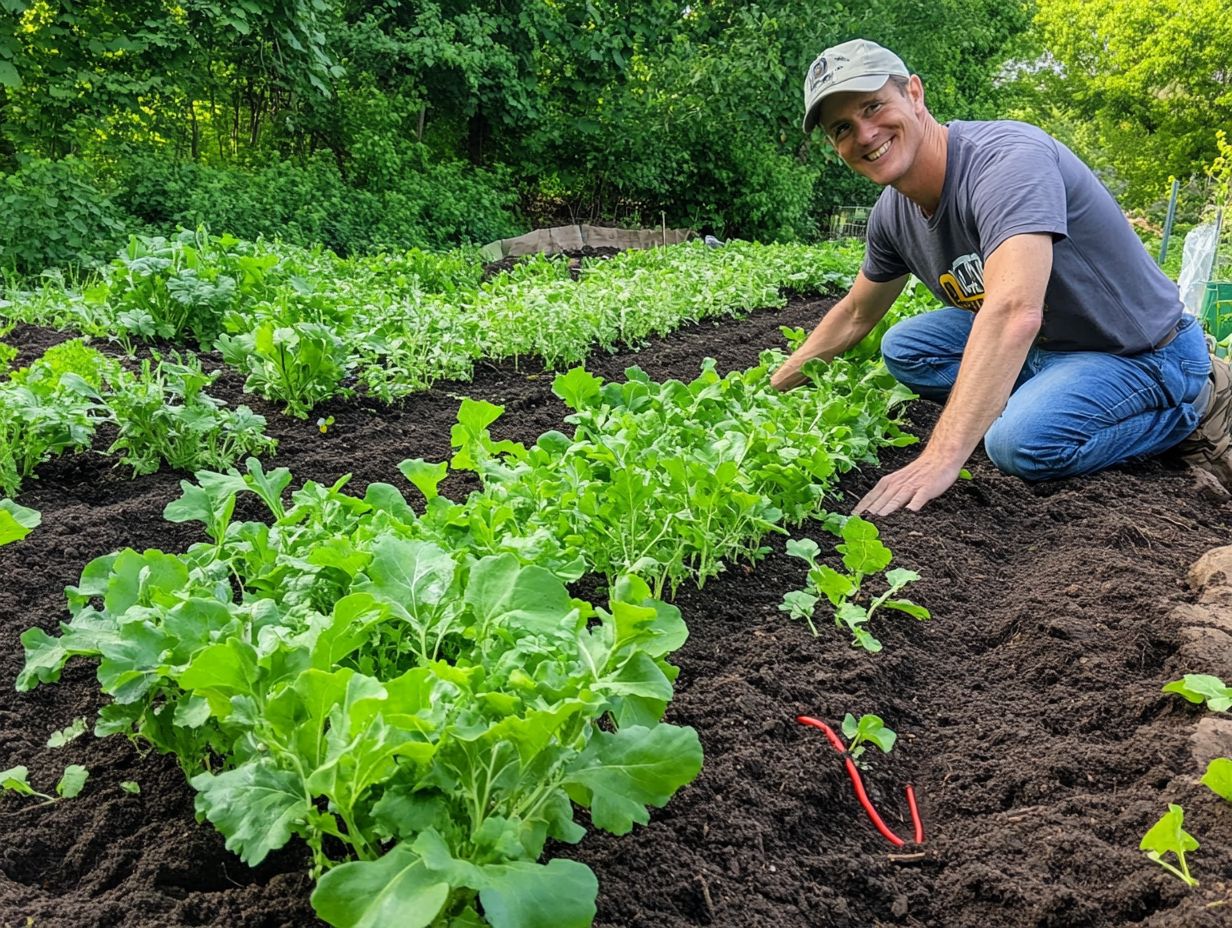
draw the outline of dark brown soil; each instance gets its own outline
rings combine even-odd
[[[644,827],[621,839],[597,833],[561,852],[591,865],[600,877],[599,925],[610,928],[881,926],[1146,926],[1176,928],[1228,925],[1232,908],[1232,809],[1198,784],[1187,740],[1202,712],[1158,690],[1185,671],[1232,675],[1232,668],[1183,659],[1171,608],[1192,598],[1181,578],[1205,549],[1232,541],[1232,505],[1209,500],[1187,473],[1153,460],[1087,478],[1033,486],[998,474],[980,453],[969,465],[974,475],[918,514],[900,513],[879,523],[898,563],[923,574],[911,596],[933,610],[931,623],[886,616],[876,629],[886,651],[876,656],[853,650],[831,625],[816,638],[775,608],[783,593],[803,583],[803,563],[782,554],[782,541],[752,572],[740,566],[677,599],[691,630],[670,720],[697,728],[707,755],[701,776]],[[50,928],[267,928],[314,925],[303,853],[292,847],[252,871],[226,851],[212,827],[195,823],[191,791],[173,762],[118,740],[85,736],[56,751],[43,747],[49,734],[100,707],[92,667],[73,663],[61,683],[21,695],[11,688],[22,661],[19,634],[32,625],[53,629],[65,616],[62,590],[92,557],[126,546],[181,550],[198,538],[192,527],[163,522],[160,511],[178,494],[179,473],[133,479],[93,453],[46,464],[18,500],[43,512],[43,524],[28,540],[0,549],[0,768],[26,764],[36,787],[48,791],[66,763],[84,763],[92,774],[81,798],[44,806],[16,796],[0,796],[0,926]],[[459,395],[482,397],[507,406],[495,432],[525,440],[560,424],[564,412],[543,372],[494,365],[469,384],[447,384],[391,410],[363,400],[330,403],[316,413],[336,419],[326,435],[249,397],[282,443],[274,463],[321,482],[351,472],[357,493],[370,481],[402,482],[395,465],[405,457],[443,458]],[[634,362],[657,378],[692,376],[707,355],[725,370],[754,363],[758,349],[779,342],[778,325],[811,325],[827,304],[797,300],[786,311],[688,328],[638,353],[595,358],[590,369],[613,378]],[[837,756],[820,733],[792,721],[801,712],[836,723],[847,713],[879,713],[901,736],[892,756],[875,758],[864,778],[891,826],[906,835],[903,784],[918,789],[927,835],[921,856],[897,860],[859,810]],[[1139,852],[1138,840],[1170,802],[1180,802],[1201,848],[1189,856],[1202,887],[1190,891]],[[28,359],[63,336],[24,326],[8,337]],[[846,478],[834,507],[846,510],[879,475],[871,471]],[[920,403],[910,413],[921,435],[935,421],[936,408]],[[236,403],[240,384],[229,374],[215,392]],[[129,779],[141,784],[139,796],[119,789]],[[885,468],[914,453],[905,448]]]

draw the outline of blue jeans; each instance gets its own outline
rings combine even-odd
[[[1163,348],[1129,356],[1089,351],[1054,351],[1032,346],[1005,408],[984,437],[988,457],[1003,472],[1034,481],[1092,473],[1133,458],[1157,455],[1191,435],[1201,415],[1194,405],[1208,378],[1211,363],[1202,330],[1193,316],[1185,315],[1175,338]],[[954,384],[975,315],[965,310],[946,308],[901,320],[885,334],[881,350],[887,367],[897,380],[925,398],[944,402]]]

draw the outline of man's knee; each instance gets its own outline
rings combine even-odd
[[[997,421],[986,434],[984,443],[987,456],[1001,472],[1032,482],[1073,476],[1081,472],[1078,462],[1080,449],[1076,444],[1062,440],[1059,436],[1046,434],[1026,423],[1003,419]]]

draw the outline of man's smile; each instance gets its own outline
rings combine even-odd
[[[871,161],[876,161],[890,149],[892,143],[892,139],[887,141],[876,150],[865,156],[865,160]]]

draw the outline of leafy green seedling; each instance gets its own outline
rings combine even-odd
[[[858,720],[849,712],[844,718],[842,724],[843,735],[848,739],[848,752],[854,762],[858,763],[868,744],[876,745],[883,753],[890,753],[898,737],[893,730],[885,726],[881,718],[873,714],[864,714]]]
[[[1232,758],[1216,758],[1209,763],[1206,771],[1200,781],[1226,801],[1232,802]]]
[[[53,802],[55,797],[37,791],[28,783],[28,768],[19,765],[0,772],[0,790],[12,792],[22,796],[39,797]]]
[[[1191,887],[1196,887],[1199,882],[1190,875],[1185,856],[1188,852],[1200,848],[1197,840],[1183,829],[1183,808],[1175,804],[1169,804],[1168,811],[1143,837],[1139,846],[1141,850],[1146,851],[1148,857]],[[1177,859],[1179,867],[1164,860],[1164,854],[1172,853]]]
[[[1226,711],[1232,704],[1232,688],[1226,686],[1220,678],[1205,674],[1186,674],[1181,680],[1173,681],[1164,686],[1161,692],[1178,694],[1191,703],[1200,704],[1205,701],[1208,709],[1218,712]]]
[[[64,799],[73,798],[80,794],[89,775],[88,769],[81,765],[71,764],[66,767],[55,788],[55,796],[35,790],[30,784],[28,778],[28,769],[24,766],[16,766],[0,772],[0,790],[10,791],[25,796],[44,799],[44,804]]]
[[[83,734],[87,728],[87,721],[83,716],[76,719],[68,726],[52,734],[45,745],[49,748],[60,748]]]
[[[322,417],[317,419],[316,424],[321,434],[326,434],[329,428],[334,424],[335,419],[332,415],[327,417]]]
[[[853,643],[872,653],[880,652],[882,645],[866,627],[877,609],[883,607],[898,610],[921,620],[931,618],[929,610],[907,599],[897,598],[896,594],[908,584],[920,578],[916,572],[900,568],[885,571],[884,576],[889,588],[865,606],[858,601],[864,579],[869,575],[884,570],[889,564],[893,554],[881,541],[876,526],[856,515],[848,518],[836,517],[826,521],[826,528],[841,535],[843,543],[836,546],[847,573],[817,562],[820,547],[810,539],[788,540],[786,554],[804,559],[810,566],[805,589],[787,593],[778,608],[793,617],[805,620],[815,636],[817,631],[812,619],[816,604],[823,595],[835,609],[835,623],[840,627],[846,626],[853,636]]]
[[[141,786],[135,781],[122,781],[119,785],[120,789],[129,794],[134,795],[139,795],[141,792]]]

